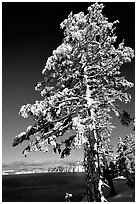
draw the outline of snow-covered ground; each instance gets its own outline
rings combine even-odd
[[[123,176],[119,176],[113,179],[114,180],[123,179],[123,180],[127,179]]]
[[[134,190],[130,188],[129,187],[126,183],[127,181],[128,180],[123,177],[118,177],[113,180],[115,188],[116,194],[116,195],[112,197],[111,195],[110,197],[110,190],[109,188],[105,186],[104,188],[104,192],[105,198],[106,198],[108,202],[135,202],[135,199]],[[85,196],[82,200],[81,202],[87,202],[87,197]]]

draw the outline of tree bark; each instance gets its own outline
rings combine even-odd
[[[99,171],[98,160],[95,149],[95,141],[96,141],[94,136],[94,132],[89,129],[89,134],[87,135],[88,139],[88,142],[85,144],[84,149],[84,159],[85,173],[86,177],[87,191],[87,198],[88,202],[101,202],[101,197],[99,189],[98,190],[99,184],[99,180],[100,176]]]
[[[104,165],[104,180],[105,178],[108,182],[109,187],[110,185],[110,190],[111,196],[114,196],[116,194],[115,189],[112,178],[110,174],[110,173],[107,163],[105,167]]]

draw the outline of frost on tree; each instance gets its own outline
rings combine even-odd
[[[121,175],[127,178],[128,182],[126,183],[133,189],[135,189],[135,135],[131,133],[129,134],[131,135],[127,135],[122,141],[122,139],[120,136],[118,140],[117,151],[117,160],[116,158],[117,168],[119,172],[119,175]]]
[[[62,22],[60,26],[64,31],[64,37],[61,45],[54,50],[52,54],[48,59],[45,67],[42,72],[44,76],[44,81],[38,83],[35,90],[40,92],[42,99],[32,104],[28,104],[21,107],[20,111],[20,115],[26,118],[30,116],[34,118],[35,122],[34,126],[29,126],[26,130],[15,137],[13,144],[15,146],[21,143],[25,140],[30,140],[30,136],[37,135],[23,151],[23,155],[27,155],[31,151],[40,151],[47,152],[49,145],[52,145],[54,152],[58,152],[62,157],[69,155],[72,149],[84,146],[85,164],[85,168],[87,180],[88,192],[88,200],[93,201],[101,201],[105,198],[102,195],[99,164],[103,162],[103,158],[109,156],[111,151],[110,139],[112,128],[110,112],[113,111],[118,118],[122,115],[121,111],[117,108],[116,103],[118,100],[125,103],[130,102],[131,98],[130,94],[126,90],[133,87],[133,83],[127,81],[125,77],[121,74],[122,65],[131,61],[134,56],[134,52],[131,48],[124,45],[124,39],[116,48],[114,45],[116,41],[117,37],[114,31],[115,25],[118,21],[111,22],[102,14],[103,4],[94,3],[90,6],[86,15],[82,12],[76,14],[70,13],[67,19]],[[75,133],[66,139],[63,138],[65,132],[73,129]],[[61,137],[61,143],[57,142],[59,137]]]

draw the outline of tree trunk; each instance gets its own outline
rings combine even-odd
[[[94,132],[89,129],[89,134],[87,135],[88,139],[88,143],[85,144],[84,149],[84,158],[85,172],[86,176],[87,190],[87,198],[88,202],[99,202],[101,201],[101,197],[99,189],[98,190],[99,184],[99,177],[100,179],[99,171],[98,160],[95,149],[95,141],[96,141],[94,136]]]
[[[103,171],[104,175],[104,180],[105,178],[108,182],[109,187],[110,185],[110,190],[111,196],[114,196],[116,194],[113,182],[112,178],[110,174],[110,172],[107,164],[105,167],[104,165],[104,173]]]

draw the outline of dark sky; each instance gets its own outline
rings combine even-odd
[[[70,12],[76,13],[83,11],[86,15],[88,6],[92,3],[84,2],[26,2],[3,2],[2,5],[2,106],[3,116],[2,121],[3,141],[2,139],[3,164],[6,164],[19,161],[28,163],[39,162],[51,163],[56,161],[58,163],[79,160],[82,158],[82,151],[74,151],[72,155],[63,160],[58,157],[60,156],[50,152],[48,153],[33,153],[29,155],[27,159],[23,157],[21,153],[23,149],[28,143],[25,143],[15,148],[12,147],[12,143],[15,136],[26,129],[26,127],[32,123],[32,119],[24,119],[18,115],[19,110],[22,105],[35,102],[35,100],[40,99],[39,93],[34,90],[34,88],[38,81],[42,81],[43,77],[41,73],[45,65],[47,58],[51,55],[53,50],[62,43],[63,36],[63,32],[60,28],[60,23],[65,19],[66,19]],[[117,42],[120,43],[124,37],[126,46],[130,46],[134,50],[135,42],[135,3],[131,2],[110,2],[104,3],[105,7],[103,13],[109,20],[111,22],[115,20],[119,20],[121,24],[117,24],[117,28],[116,31],[118,38]],[[113,132],[112,144],[115,144],[119,136],[124,137],[130,130],[130,129],[119,124],[119,121],[114,119],[114,123],[118,126]],[[126,64],[122,67],[123,71],[122,72],[128,80],[134,83],[135,82],[134,59],[132,63]],[[121,104],[121,109],[128,111],[134,117],[134,87],[133,89],[129,90],[132,95],[132,101],[129,105]]]

